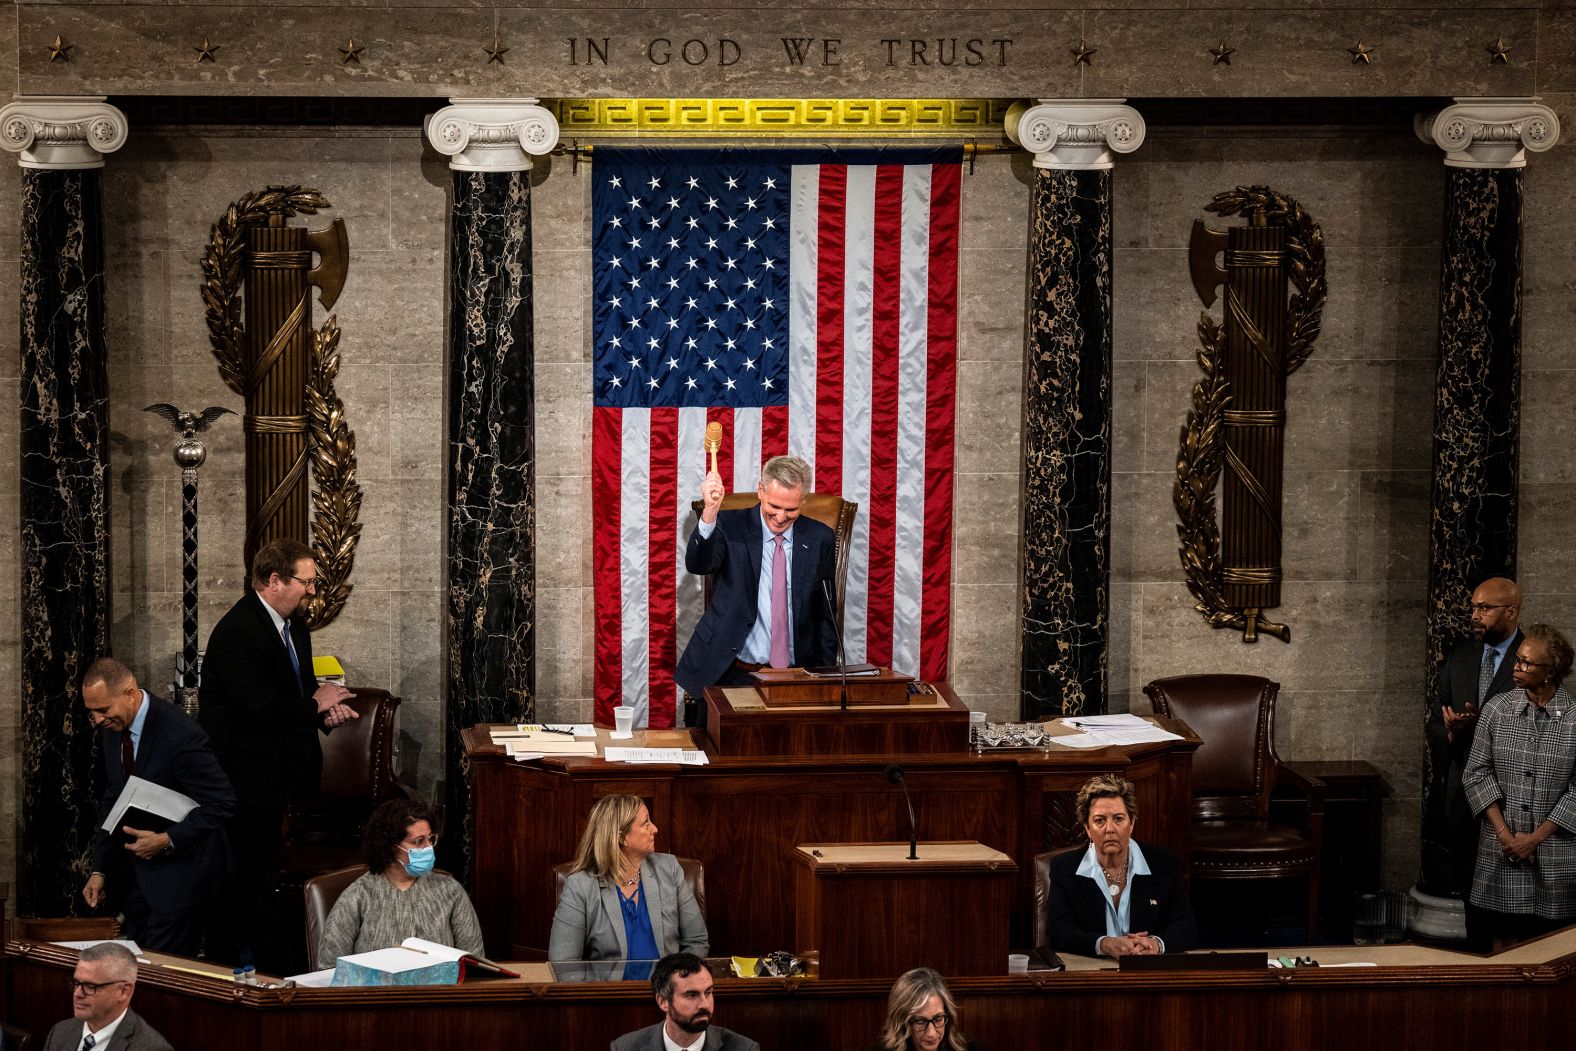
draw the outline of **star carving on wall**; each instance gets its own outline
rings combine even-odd
[[[1082,38],[1077,48],[1069,48],[1069,53],[1073,55],[1073,65],[1081,65],[1092,66],[1092,57],[1098,49],[1087,47]]]
[[[1372,65],[1375,46],[1368,45],[1360,39],[1355,46],[1347,49],[1348,53],[1352,56],[1351,61],[1353,65],[1359,64]]]
[[[487,65],[495,62],[501,65],[505,64],[504,57],[510,49],[508,46],[500,46],[500,41],[496,34],[490,47],[484,47],[483,50],[488,54]]]
[[[215,55],[221,46],[212,43],[205,35],[200,46],[193,46],[193,50],[197,52],[197,63],[207,62],[216,63]]]
[[[1490,53],[1490,64],[1508,64],[1510,47],[1500,35],[1493,44],[1485,46],[1484,50]]]
[[[1208,49],[1213,57],[1213,65],[1218,65],[1222,64],[1231,65],[1230,57],[1237,49],[1227,46],[1223,38],[1216,47]]]
[[[353,38],[348,38],[346,46],[338,49],[342,56],[341,63],[361,65],[361,54],[365,50],[364,46],[356,45]]]
[[[55,39],[49,46],[49,62],[63,62],[70,63],[70,53],[76,45],[65,43],[62,37],[58,32]]]

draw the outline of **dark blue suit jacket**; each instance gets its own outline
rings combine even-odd
[[[1128,892],[1131,896],[1129,922],[1131,931],[1142,931],[1162,939],[1167,954],[1189,950],[1198,940],[1195,924],[1177,858],[1163,847],[1146,843],[1140,845],[1152,874],[1134,876]],[[1105,903],[1097,881],[1076,874],[1085,853],[1072,850],[1052,860],[1047,917],[1048,930],[1042,933],[1055,952],[1068,952],[1086,956],[1093,955],[1096,938],[1106,936]]]
[[[223,824],[235,811],[235,795],[199,724],[174,705],[149,694],[145,703],[150,705],[132,771],[133,775],[188,796],[200,804],[183,820],[167,829],[174,850],[145,861],[124,850],[122,835],[96,829],[91,846],[94,871],[104,873],[110,885],[130,867],[130,875],[155,913],[179,912],[191,908],[205,889],[210,889],[224,874],[226,847]],[[127,782],[121,763],[122,732],[100,729],[100,743],[107,774],[99,821],[106,817]]]
[[[291,635],[302,672],[297,679],[282,640],[260,599],[251,591],[241,597],[214,627],[207,641],[200,682],[200,719],[242,805],[283,811],[295,798],[315,798],[318,792],[322,759],[319,728],[326,730],[313,697],[316,688],[311,637],[302,617],[291,618]]]
[[[700,697],[706,687],[716,684],[740,651],[758,616],[758,591],[765,532],[758,507],[720,511],[711,537],[702,539],[697,526],[686,548],[686,569],[693,574],[716,574],[710,605],[701,618],[675,670],[675,682],[691,696]],[[831,666],[837,659],[837,629],[823,592],[822,580],[833,581],[835,568],[835,534],[828,526],[802,515],[794,523],[790,595],[794,666]]]

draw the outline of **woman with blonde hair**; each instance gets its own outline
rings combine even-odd
[[[965,1037],[958,1024],[958,1008],[941,975],[931,968],[916,968],[905,973],[895,982],[889,995],[887,1015],[880,1039],[869,1051],[984,1051],[982,1045]]]
[[[707,930],[697,902],[676,857],[655,851],[656,828],[642,799],[631,794],[602,797],[593,808],[553,918],[549,948],[550,961],[603,960],[655,960],[683,950],[704,958],[709,948]]]
[[[1141,844],[1132,838],[1139,812],[1132,784],[1116,774],[1102,774],[1090,779],[1078,792],[1074,809],[1090,843],[1085,851],[1064,853],[1052,861],[1047,911],[1047,929],[1040,934],[1055,951],[1108,957],[1187,951],[1196,939],[1196,930],[1179,863],[1174,855],[1154,843]]]

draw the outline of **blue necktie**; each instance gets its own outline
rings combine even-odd
[[[81,1051],[88,1051],[96,1045],[96,1040],[92,1033],[84,1036],[81,1046]]]
[[[294,671],[298,692],[301,690],[301,668],[291,635],[290,624],[288,620],[284,624],[282,635],[285,647]]]

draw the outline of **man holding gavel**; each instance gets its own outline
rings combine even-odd
[[[810,466],[795,456],[776,456],[764,465],[758,487],[759,506],[721,511],[725,488],[714,462],[702,485],[702,514],[686,548],[686,569],[693,574],[715,574],[711,600],[676,667],[675,682],[690,695],[699,699],[706,687],[751,685],[750,674],[764,667],[831,665],[836,661],[837,631],[830,600],[835,558],[835,535],[828,526],[799,514],[810,485]],[[705,725],[705,705],[699,705],[698,725]],[[708,449],[713,438],[708,427]]]

